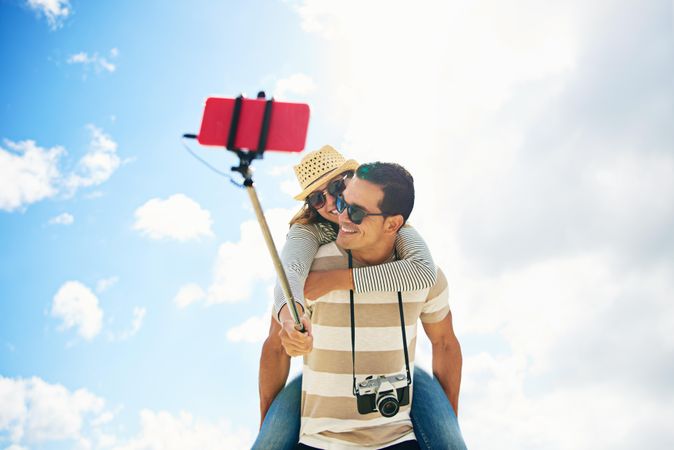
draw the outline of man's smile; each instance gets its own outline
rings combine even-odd
[[[358,231],[358,229],[347,225],[342,224],[341,226],[340,224],[340,233],[351,234],[357,233]]]

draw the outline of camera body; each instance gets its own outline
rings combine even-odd
[[[367,414],[371,412],[378,411],[385,417],[392,417],[396,415],[400,406],[409,405],[409,386],[406,375],[403,373],[387,376],[381,375],[376,377],[370,376],[356,385],[356,395],[358,412],[361,414]]]

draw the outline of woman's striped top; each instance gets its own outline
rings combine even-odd
[[[429,249],[420,234],[411,226],[405,225],[399,231],[395,243],[399,260],[379,265],[352,269],[355,292],[360,293],[378,291],[411,291],[428,288],[436,282],[436,268]],[[330,223],[319,222],[315,224],[307,225],[295,224],[290,227],[281,255],[282,264],[286,273],[291,291],[296,301],[304,306],[304,285],[314,258],[320,246],[334,241],[338,234]],[[280,310],[287,302],[279,283],[277,282],[274,292],[274,307],[277,317]]]

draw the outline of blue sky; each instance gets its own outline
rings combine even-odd
[[[416,178],[417,204],[412,219],[450,279],[455,325],[465,353],[460,421],[470,448],[671,448],[672,319],[674,164],[672,130],[672,5],[662,1],[597,3],[508,1],[440,2],[393,6],[385,2],[256,1],[250,2],[102,2],[5,0],[0,3],[0,86],[0,449],[162,449],[199,448],[247,448],[256,432],[258,417],[257,381],[259,349],[266,330],[273,272],[245,193],[194,160],[180,145],[181,133],[198,131],[204,98],[213,95],[255,94],[261,88],[279,98],[310,103],[312,110],[307,149],[329,143],[361,161],[390,160],[406,165]],[[302,156],[271,153],[255,164],[258,189],[278,244],[296,204],[290,196],[296,189],[291,167]],[[194,148],[208,161],[226,171],[235,158],[216,148]],[[417,364],[430,367],[429,343],[421,341]]]
[[[72,4],[73,11],[56,30],[23,4],[8,2],[2,4],[3,57],[14,69],[3,74],[2,137],[17,142],[30,139],[43,148],[62,146],[68,151],[60,159],[61,172],[68,173],[91,148],[91,125],[115,142],[119,166],[104,182],[79,189],[73,195],[64,190],[49,198],[1,212],[2,262],[1,374],[13,377],[40,377],[73,390],[84,387],[107,399],[111,408],[124,404],[119,420],[131,433],[138,427],[137,412],[150,404],[169,411],[189,410],[203,417],[230,416],[236,425],[249,426],[257,421],[256,352],[227,343],[226,329],[246,317],[247,308],[213,308],[209,310],[179,311],[171,301],[183,281],[208,282],[218,241],[238,235],[239,221],[247,215],[241,205],[247,200],[243,193],[196,162],[183,150],[178,137],[184,132],[197,132],[204,98],[212,94],[233,94],[273,87],[277,77],[292,75],[313,52],[309,45],[301,45],[302,53],[292,50],[302,38],[301,31],[287,24],[293,12],[282,4],[249,5],[242,9],[205,3],[170,7],[160,4]],[[148,240],[133,230],[134,211],[152,197],[164,198],[179,192],[199,200],[213,215],[212,235],[191,243]],[[104,316],[101,332],[89,342],[72,330],[59,331],[60,322],[50,314],[53,298],[63,284],[73,279],[95,291],[98,280],[118,279],[110,289],[97,295]],[[139,306],[148,312],[138,333],[121,342],[110,342],[107,333],[122,333],[132,328],[133,309]],[[96,65],[66,62],[80,52],[106,59],[115,66],[112,72]],[[50,225],[49,220],[66,212],[75,218],[71,225]],[[285,36],[283,42],[272,46],[256,34]],[[233,162],[232,157],[207,155],[223,168]],[[250,307],[263,313],[267,302],[258,294]],[[292,205],[286,195],[272,197],[277,204]],[[230,384],[241,379],[248,388],[246,392]],[[230,367],[240,367],[239,377],[228,373]],[[260,190],[273,194],[260,179]]]

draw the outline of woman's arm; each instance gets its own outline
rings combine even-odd
[[[353,283],[356,292],[387,291],[410,291],[430,288],[437,280],[436,268],[429,249],[420,234],[412,226],[403,226],[399,231],[395,242],[398,260],[380,265],[358,268],[353,268]]]
[[[399,260],[392,262],[368,267],[317,272],[312,272],[306,280],[304,287],[304,295],[309,298],[314,299],[334,290],[348,290],[352,289],[358,292],[383,291],[409,291],[429,288],[436,282],[436,268],[426,243],[416,230],[410,226],[405,226],[400,229],[395,244]]]
[[[303,225],[297,224],[292,225],[287,235],[285,244],[281,253],[281,259],[289,284],[290,290],[296,302],[304,308],[304,285],[315,255],[320,245],[333,241],[336,235],[329,225],[320,224]],[[283,293],[278,279],[274,291],[274,308],[277,319],[280,311],[288,300]]]

